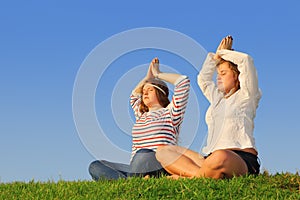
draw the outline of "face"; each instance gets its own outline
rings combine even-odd
[[[232,89],[237,87],[238,80],[238,76],[233,71],[230,67],[230,64],[227,62],[223,62],[225,63],[220,64],[217,69],[218,76],[217,77],[217,85],[219,89],[220,90],[226,94]]]
[[[154,87],[148,84],[146,84],[143,88],[143,101],[146,106],[150,108],[154,105],[160,104],[159,103],[159,102],[156,95],[156,91]]]

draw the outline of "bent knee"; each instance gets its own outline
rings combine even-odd
[[[214,152],[205,160],[205,164],[206,170],[208,170],[215,173],[215,175],[227,177],[231,177],[235,175],[239,176],[247,173],[247,167],[244,161],[237,155],[231,151],[229,150],[218,150]]]
[[[101,165],[100,161],[98,160],[96,160],[91,163],[90,164],[88,168],[88,171],[90,175],[91,175],[94,180],[97,180],[98,179],[96,175],[97,173],[97,171],[99,167],[99,165]]]
[[[167,157],[165,156],[168,156],[171,151],[174,151],[172,150],[174,146],[172,145],[165,145],[163,146],[159,146],[156,151],[156,154],[155,155],[157,160],[161,162],[163,160]]]
[[[229,157],[229,153],[225,150],[218,150],[214,152],[206,159],[207,168],[208,167],[212,169],[219,169],[223,168]]]
[[[156,154],[155,155],[157,160],[160,161],[165,157],[166,153],[166,151],[167,151],[165,147],[168,147],[166,146],[159,146],[156,151]]]
[[[98,164],[99,166],[99,162],[101,161],[98,160],[96,160],[91,163],[90,164],[88,170],[89,168],[89,171],[93,170]]]

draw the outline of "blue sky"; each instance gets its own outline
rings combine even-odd
[[[42,1],[30,0],[25,2],[12,0],[0,3],[0,90],[1,94],[0,101],[0,182],[27,181],[34,179],[39,181],[56,180],[91,180],[87,170],[90,162],[97,158],[102,158],[125,162],[127,154],[106,154],[109,150],[96,138],[91,143],[83,141],[86,134],[79,131],[74,119],[73,91],[76,78],[90,56],[103,42],[116,35],[131,30],[148,27],[156,27],[177,32],[193,40],[207,51],[214,51],[222,37],[229,34],[234,36],[234,49],[249,53],[254,59],[258,74],[260,87],[263,93],[255,121],[255,136],[263,169],[273,172],[296,172],[300,169],[299,148],[300,135],[299,120],[300,107],[299,102],[299,82],[300,66],[297,60],[299,53],[300,20],[299,15],[300,3],[295,0],[280,2],[255,0],[250,2],[230,1],[189,1],[182,3],[171,1],[108,1],[104,3],[99,1]],[[117,149],[130,150],[130,137],[128,131],[132,122],[126,97],[130,89],[145,73],[146,64],[155,56],[159,56],[164,70],[175,71],[189,75],[193,85],[193,92],[189,109],[180,140],[181,144],[185,144],[192,140],[191,148],[198,151],[202,145],[206,132],[204,117],[205,111],[208,105],[195,82],[197,71],[201,66],[203,55],[199,55],[199,66],[195,67],[179,56],[166,51],[151,48],[129,52],[114,60],[103,73],[95,92],[95,113],[99,124],[105,134]],[[99,56],[99,62],[108,55],[104,54]],[[119,46],[126,45],[129,41],[124,41]],[[125,112],[118,112],[125,107]],[[102,63],[96,63],[100,68]]]

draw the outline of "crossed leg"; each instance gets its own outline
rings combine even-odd
[[[157,159],[167,171],[171,174],[177,176],[194,178],[192,177],[208,177],[217,179],[222,178],[230,178],[234,176],[238,176],[246,174],[248,170],[247,166],[243,159],[231,150],[218,150],[214,152],[208,157],[205,160],[202,155],[196,152],[182,147],[176,146],[164,146],[157,149],[156,155]]]

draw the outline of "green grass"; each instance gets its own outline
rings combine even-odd
[[[152,178],[148,179],[132,178],[126,180],[122,179],[114,181],[77,181],[39,182],[31,181],[27,183],[23,182],[0,183],[0,199],[20,199],[24,200],[29,199],[90,199],[88,200],[97,199],[174,199],[249,199],[300,199],[300,178],[298,173],[294,174],[285,173],[270,175],[265,172],[258,176],[236,177],[224,180],[215,180],[202,178],[198,179],[186,179],[172,180],[165,177],[161,178]]]

